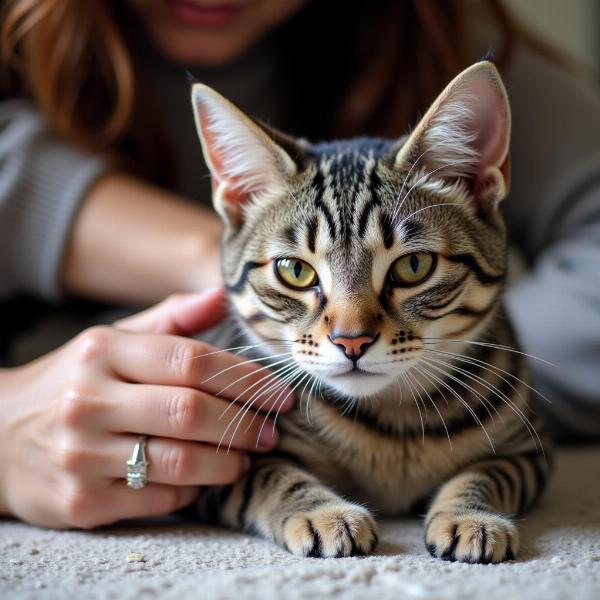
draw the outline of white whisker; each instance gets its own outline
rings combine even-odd
[[[504,420],[498,411],[489,400],[471,386],[459,378],[455,377],[449,372],[433,365],[438,364],[436,365],[452,366],[433,358],[429,358],[427,359],[422,359],[428,364],[458,384],[465,389],[473,393],[484,407],[489,417],[493,422],[494,417],[491,412],[490,407],[500,419],[504,425]]]
[[[436,349],[426,348],[425,351],[452,357],[466,363],[480,366],[484,369],[493,372],[510,386],[520,395],[520,392],[505,378],[498,373],[502,373],[512,378],[526,387],[531,391],[548,403],[553,403],[547,397],[523,380],[512,373],[485,361],[457,353]]]
[[[391,219],[392,224],[398,216],[400,208],[403,204],[406,199],[415,188],[422,182],[427,179],[432,175],[441,170],[448,167],[456,166],[457,163],[451,163],[440,166],[432,171],[427,172],[414,183],[399,203],[395,208]],[[405,217],[404,221],[405,219],[409,217]]]
[[[269,387],[262,392],[269,395],[257,409],[257,411],[263,411],[262,410],[266,404],[268,404],[272,397],[279,392],[281,388],[285,388],[286,379],[296,372],[300,368],[294,363],[289,365],[278,370],[276,374],[277,380],[273,383],[269,384]],[[256,412],[253,416],[246,431],[249,429],[258,415],[258,412]]]
[[[453,448],[449,432],[442,414],[431,396],[426,388],[415,378],[414,380],[422,389],[428,398],[440,418],[446,434],[449,444],[451,451]],[[438,392],[443,397],[447,405],[447,401],[435,383],[433,385]],[[422,371],[416,366],[411,367],[423,376]],[[431,380],[428,381],[431,383]]]
[[[310,425],[312,425],[312,421],[311,420],[309,411],[310,405],[310,393],[306,401],[306,408],[307,420]],[[300,394],[300,402],[302,399],[306,391],[307,386],[312,383],[312,379],[309,377],[305,383],[302,391]]]
[[[410,391],[413,398],[413,401],[417,409],[419,415],[422,433],[422,444],[425,445],[425,429],[424,422],[420,406],[418,402],[414,393],[412,385],[408,377],[408,373],[403,373],[402,376],[403,381],[408,385]]]
[[[523,352],[511,347],[487,342],[466,340],[443,338],[422,338],[424,342],[433,342],[434,344],[445,343],[456,343],[476,345],[478,346],[487,347],[514,353],[536,360],[553,367],[560,368],[559,366],[540,357]]]
[[[270,370],[271,368],[294,359],[291,356],[292,353],[287,353],[288,357],[265,365],[259,368],[252,372],[239,377],[230,383],[214,395],[218,397],[228,389],[242,381],[257,374],[266,370]],[[252,387],[256,384],[254,384],[250,387]],[[276,355],[279,356],[284,356],[282,355]],[[244,393],[242,392],[240,395]]]
[[[419,213],[433,208],[445,206],[463,206],[459,203],[436,203],[438,204],[429,205],[416,210],[411,213],[402,219],[398,225],[399,228],[405,222],[413,216]]]
[[[249,350],[265,345],[273,344],[266,341],[258,344],[250,345],[236,346],[228,348],[215,350],[207,353],[196,355],[183,359],[182,362],[186,362],[188,361],[215,355],[228,352],[234,353],[232,352],[242,353]],[[279,344],[274,345],[284,345],[284,343],[295,343],[293,342],[288,342],[282,339]]]
[[[220,439],[218,447],[220,447],[227,433],[234,423],[237,421],[228,446],[228,452],[229,452],[238,430],[245,416],[253,406],[260,395],[270,386],[278,383],[278,372],[270,373],[254,384],[255,385],[270,377],[273,381],[267,381],[256,390],[249,399],[244,402],[229,422]],[[234,399],[228,406],[225,412],[236,403]]]
[[[484,379],[457,366],[439,359],[428,359],[451,368],[473,381],[477,382],[495,395],[516,415],[526,428],[536,447],[539,445],[543,453],[543,446],[540,437],[532,423],[517,405],[505,394]]]
[[[398,198],[400,198],[412,173],[417,166],[421,159],[436,146],[440,144],[438,143],[422,152],[417,158],[411,166],[408,172],[403,181],[402,186],[398,194]],[[404,196],[395,210],[394,214],[394,218],[398,211],[399,211],[407,196]]]
[[[291,352],[282,353],[268,356],[267,357],[263,356],[258,358],[250,359],[230,366],[214,374],[208,378],[201,382],[201,384],[205,384],[209,382],[219,376],[233,369],[238,368],[245,365],[272,359],[273,358],[277,358],[283,356],[288,356],[292,354]]]
[[[289,396],[294,393],[297,388],[302,383],[303,379],[301,379],[296,386],[297,387],[292,388],[291,392],[283,399],[276,412],[273,420],[273,424],[272,426],[274,432],[276,425],[276,424],[279,417],[280,411],[283,405]],[[308,377],[309,376],[311,375],[307,373]]]
[[[228,452],[231,446],[231,445],[244,418],[251,408],[258,397],[263,394],[267,394],[274,386],[277,390],[280,387],[285,387],[285,383],[283,383],[277,379],[276,381],[266,383],[267,389],[264,386],[254,393],[252,397],[244,405],[244,409],[240,416],[237,419],[238,423],[233,432],[229,443]],[[259,411],[270,398],[269,397],[256,410]],[[256,442],[257,447],[260,438],[260,434],[259,432]],[[236,421],[236,416],[234,416],[231,422]],[[254,416],[259,413],[257,411],[251,420],[254,421]]]
[[[449,391],[469,413],[474,420],[481,428],[494,454],[495,454],[495,448],[486,428],[472,408],[466,403],[454,389],[436,375],[429,370],[422,364],[425,360],[421,360],[421,367],[426,374],[431,377],[439,383]]]
[[[241,391],[228,405],[219,417],[218,422],[222,419],[232,406],[234,406],[243,395],[264,381],[270,378],[276,378],[280,369],[278,369],[269,372],[247,388]],[[282,363],[284,364],[294,360],[292,358],[287,358],[265,366],[262,370],[270,369],[275,366]],[[246,400],[242,405],[243,406],[250,400]],[[246,377],[245,376],[238,379],[236,382]],[[268,382],[264,385],[267,385],[271,382]],[[286,368],[286,366],[279,368]]]
[[[299,366],[295,365],[296,369],[289,374],[284,379],[284,384],[279,392],[277,397],[269,410],[264,417],[258,435],[259,438],[274,408],[277,406],[278,408],[276,412],[284,405],[291,393],[293,393],[293,386],[298,377],[303,375],[304,371]],[[288,387],[291,389],[284,398],[280,398],[285,394]]]
[[[311,377],[310,373],[306,373],[296,385],[294,388],[294,393],[299,387],[299,386],[306,382],[310,381],[310,377]],[[302,412],[302,398],[303,400],[302,393],[301,393],[298,399],[300,412]],[[311,424],[312,424],[309,418],[308,412],[306,412],[307,421]],[[308,411],[308,406],[306,406],[306,410]]]

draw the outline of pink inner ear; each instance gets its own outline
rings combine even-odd
[[[207,123],[208,119],[206,118],[202,109],[199,109],[203,116],[200,122],[200,129],[205,142],[208,158],[213,168],[212,173],[213,178],[216,178],[219,183],[225,179],[223,172],[224,168],[223,164],[223,160],[220,154],[216,148],[216,142],[214,134],[210,130]],[[234,179],[230,177],[229,179]]]
[[[479,174],[491,165],[500,168],[506,159],[508,152],[510,129],[510,120],[504,95],[491,78],[480,75],[465,83],[452,99],[469,105],[472,110],[473,115],[467,126],[468,130],[473,133],[475,138],[474,145],[479,155],[478,166]]]
[[[224,207],[232,222],[239,225],[243,219],[242,209],[242,205],[248,200],[249,194],[236,185],[238,178],[230,175],[226,178],[223,173],[224,168],[223,164],[223,160],[219,152],[216,148],[216,141],[213,133],[207,125],[207,120],[203,113],[203,117],[200,121],[201,132],[204,139],[207,155],[212,167],[211,171],[213,195],[221,182],[228,181],[227,189],[223,190],[222,199],[224,202]]]
[[[203,114],[200,123],[200,127],[205,143],[208,158],[212,166],[212,183],[213,193],[218,185],[224,181],[228,182],[227,190],[224,195],[227,202],[233,206],[241,204],[247,200],[248,194],[242,191],[240,186],[236,185],[240,178],[228,174],[226,179],[223,172],[224,170],[223,159],[216,147],[217,143],[213,132],[210,130],[208,120],[201,108]]]

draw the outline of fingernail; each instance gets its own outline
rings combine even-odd
[[[279,435],[272,422],[267,422],[260,433],[258,443],[258,447],[262,449],[270,449],[274,447],[277,443]]]

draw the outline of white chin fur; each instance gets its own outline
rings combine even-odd
[[[369,397],[377,394],[394,382],[394,378],[384,374],[378,375],[364,375],[357,373],[349,373],[325,378],[326,384],[347,397]]]

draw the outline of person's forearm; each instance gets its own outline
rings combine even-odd
[[[220,221],[210,210],[189,204],[177,196],[130,176],[113,173],[104,176],[92,187],[75,221],[63,264],[62,283],[65,290],[71,293],[100,300],[138,304],[152,303],[173,292],[198,290],[220,284],[219,257]]]

